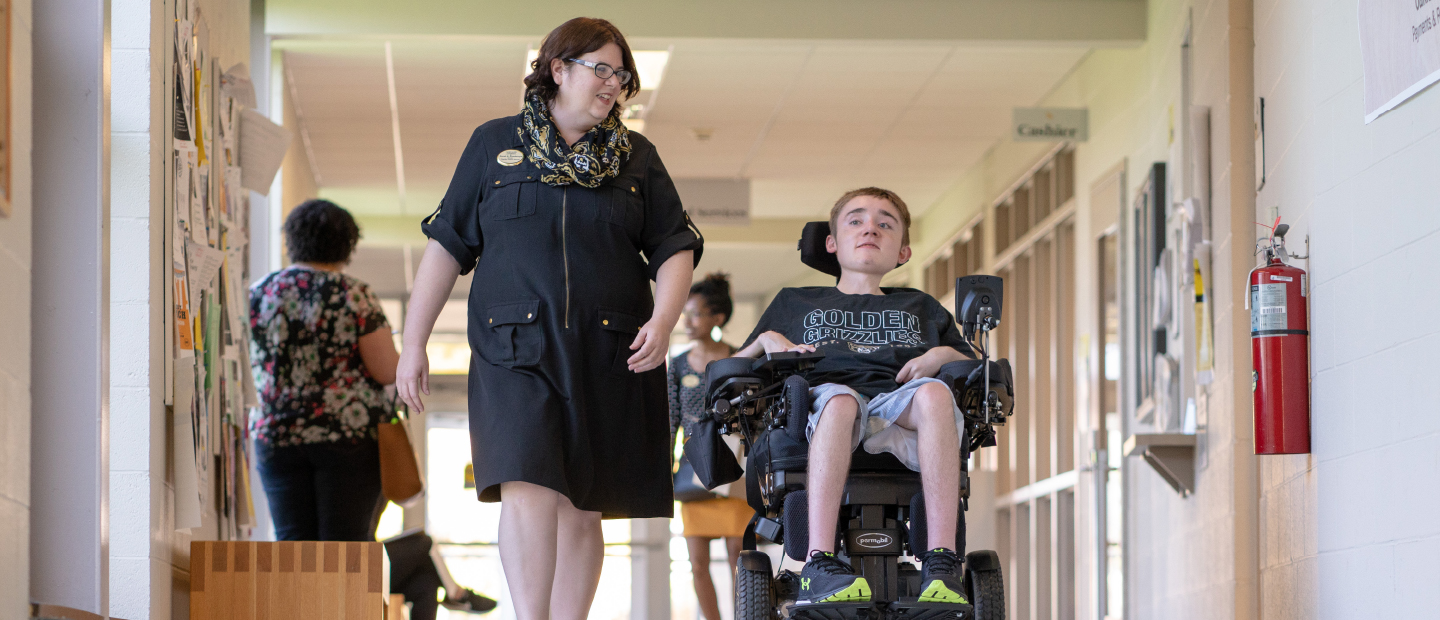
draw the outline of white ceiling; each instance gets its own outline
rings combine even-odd
[[[1054,44],[993,46],[965,43],[802,41],[632,38],[632,49],[674,49],[643,133],[654,142],[674,177],[750,177],[754,218],[823,218],[837,195],[859,186],[876,185],[896,190],[919,216],[1007,133],[1012,107],[1034,105],[1079,61],[1089,48]],[[391,37],[406,191],[403,208],[398,192],[383,38],[280,39],[275,45],[283,51],[288,87],[301,121],[301,130],[322,194],[359,214],[422,217],[431,211],[445,191],[461,151],[477,124],[518,112],[526,52],[539,38],[490,36]],[[758,297],[810,272],[800,263],[793,243],[708,243],[700,272],[730,271],[737,297]],[[367,248],[350,270],[365,279],[380,278],[389,292],[404,290],[399,250]],[[707,142],[695,139],[696,128],[713,132]]]
[[[1012,107],[1034,104],[1086,53],[1082,47],[980,47],[970,44],[692,40],[639,40],[631,41],[634,49],[674,49],[671,60],[644,132],[654,143],[675,177],[748,177],[753,179],[753,215],[757,217],[807,217],[823,214],[836,195],[853,187],[873,184],[896,189],[919,215],[1005,134]],[[533,40],[503,37],[409,37],[392,40],[408,214],[428,213],[444,192],[459,154],[474,127],[486,120],[518,112],[524,57]],[[356,213],[400,215],[383,39],[347,40],[281,40],[288,80],[322,194],[345,200]],[[714,132],[708,142],[695,139],[696,128]]]

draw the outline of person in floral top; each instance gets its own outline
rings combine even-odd
[[[397,354],[380,301],[364,282],[342,273],[359,238],[359,229],[350,213],[331,202],[311,199],[294,209],[285,222],[284,234],[292,265],[270,274],[250,288],[251,366],[262,405],[253,412],[249,430],[256,443],[257,460],[279,540],[373,540],[378,511],[383,507],[376,427],[386,407],[384,385],[394,382]]]

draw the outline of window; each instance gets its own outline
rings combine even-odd
[[[1075,344],[1075,242],[1073,152],[1064,147],[1043,160],[1004,197],[995,203],[996,241],[995,272],[1005,280],[1005,298],[1000,325],[992,342],[996,356],[1009,359],[1015,376],[1015,414],[1001,431],[993,461],[982,451],[982,468],[997,471],[996,491],[997,547],[1003,566],[1012,617],[1072,619],[1076,617],[1076,469]]]

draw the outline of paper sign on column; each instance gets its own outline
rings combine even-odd
[[[185,248],[187,243],[192,243],[185,234],[183,221],[179,214],[181,210],[177,205],[177,211],[172,229],[172,291],[175,321],[175,347],[174,356],[180,360],[194,358],[194,348],[191,299],[191,287],[189,282]],[[178,387],[180,380],[176,377],[175,382]],[[173,400],[176,404],[182,401]]]
[[[224,94],[234,98],[236,102],[248,108],[255,108],[257,104],[255,90],[246,64],[242,62],[235,65],[226,70],[222,76],[221,89]]]
[[[267,195],[292,139],[289,131],[252,109],[246,109],[241,114],[239,134],[241,139],[239,144],[241,172],[241,183],[244,188]]]
[[[195,365],[192,351],[192,358],[176,360],[175,366],[176,390],[175,396],[173,444],[175,476],[175,529],[186,529],[201,526],[201,499],[199,489],[193,416],[195,384]]]
[[[218,273],[226,257],[223,251],[192,241],[188,241],[186,247],[190,259],[191,275],[200,287],[209,287]]]
[[[238,344],[248,342],[246,329],[248,313],[247,289],[239,283],[238,270],[243,263],[243,253],[237,248],[232,248],[227,254],[225,285],[226,310],[233,340]]]
[[[189,221],[191,238],[200,243],[208,243],[207,234],[207,226],[201,192],[201,185],[204,181],[202,176],[198,171],[198,166],[192,159],[192,174],[189,197],[190,215]]]

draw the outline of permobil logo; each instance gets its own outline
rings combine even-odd
[[[882,548],[891,545],[893,541],[892,537],[886,534],[870,533],[857,537],[856,542],[859,546],[870,548]]]

